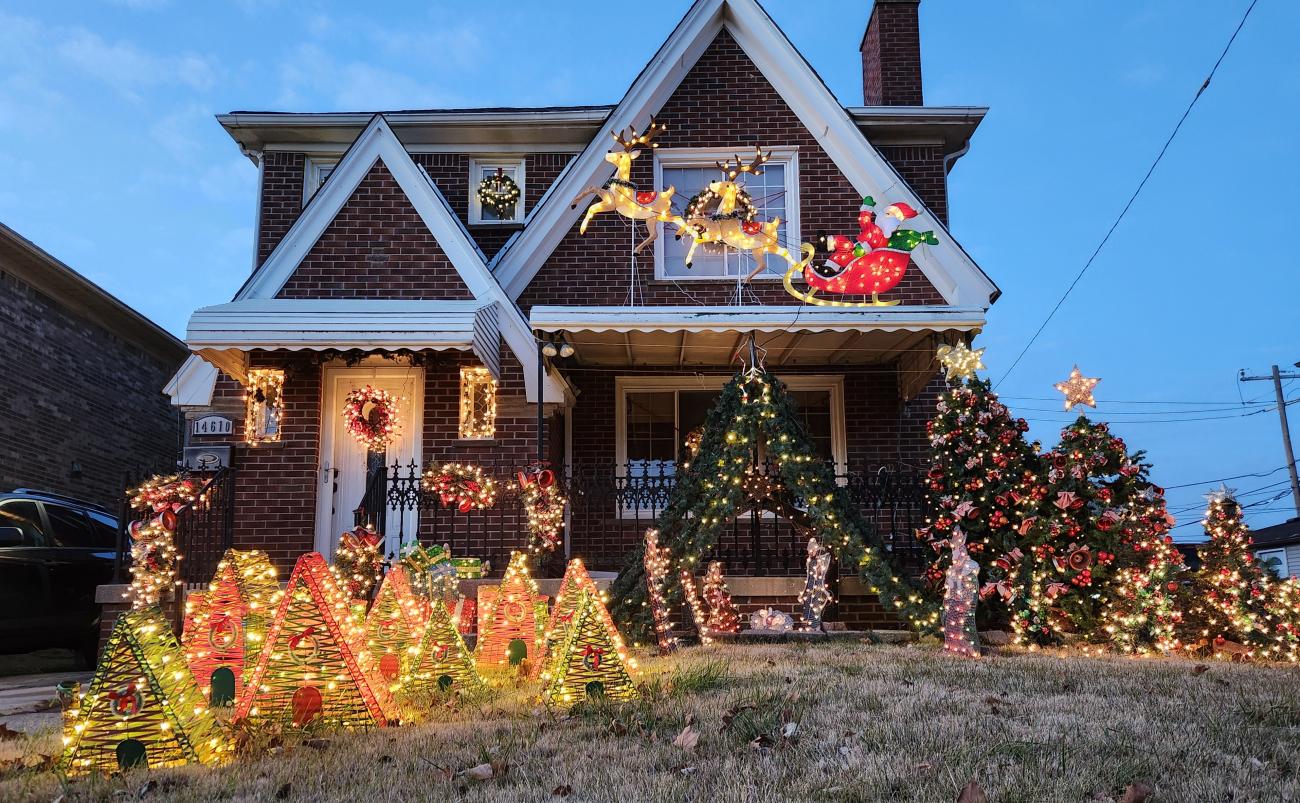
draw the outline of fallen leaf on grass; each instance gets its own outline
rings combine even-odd
[[[469,779],[479,781],[489,780],[493,778],[495,773],[494,769],[491,763],[484,763],[461,771],[460,775]]]
[[[987,797],[981,785],[977,781],[972,780],[961,790],[957,799],[957,803],[987,803]]]
[[[920,771],[927,771],[933,768],[933,764],[929,762],[921,762],[917,764],[916,763],[915,768]]]
[[[1193,669],[1194,674],[1202,674],[1208,671],[1210,667],[1205,664],[1197,664]]]
[[[158,782],[154,779],[150,779],[141,786],[137,792],[136,799],[143,799],[156,790],[158,786]]]
[[[783,725],[781,733],[782,737],[787,740],[793,738],[797,732],[798,728],[798,722],[787,722]]]
[[[285,783],[277,789],[275,795],[276,799],[283,800],[288,798],[291,793],[292,789],[291,783]]]
[[[617,737],[621,737],[627,735],[628,731],[627,725],[617,720],[615,720],[610,723],[610,730],[613,735]]]
[[[0,723],[0,741],[5,741],[18,740],[24,738],[24,732],[14,730],[4,723]]]
[[[1153,792],[1153,789],[1146,783],[1140,781],[1131,784],[1126,788],[1118,803],[1144,803]]]
[[[303,741],[303,745],[310,748],[318,750],[324,750],[331,744],[331,740],[320,738],[315,738]]]
[[[699,741],[700,736],[698,731],[688,724],[682,730],[673,741],[673,745],[688,751],[693,751],[696,747]]]
[[[572,794],[572,788],[569,784],[564,784],[556,787],[552,792],[552,796],[566,797]]]

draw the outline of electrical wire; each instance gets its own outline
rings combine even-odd
[[[1189,103],[1154,160],[1117,217],[1067,288],[1011,365],[993,387],[998,387],[1014,370],[1092,265],[1135,202],[1160,163],[1199,99],[1209,86],[1211,81],[1258,1],[1252,0],[1206,78]]]

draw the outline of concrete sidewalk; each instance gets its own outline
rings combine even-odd
[[[63,681],[75,681],[87,685],[91,678],[91,672],[64,672],[0,677],[0,722],[15,730],[31,733],[59,727],[60,711],[56,693],[56,686]]]

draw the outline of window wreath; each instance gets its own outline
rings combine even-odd
[[[496,173],[485,177],[480,182],[477,189],[477,196],[483,209],[491,211],[503,219],[510,219],[514,217],[517,203],[520,196],[520,190],[518,185],[512,177],[504,173],[504,169],[498,168]]]
[[[425,471],[422,484],[425,491],[438,494],[441,503],[445,508],[454,506],[462,513],[490,508],[496,503],[497,483],[479,467],[473,464],[445,463],[440,466]]]
[[[361,388],[352,390],[345,399],[343,413],[346,429],[360,444],[373,451],[384,452],[397,436],[399,423],[398,414],[398,398],[384,390],[367,385]]]
[[[756,215],[758,211],[748,193],[743,189],[739,189],[736,195],[734,211],[726,215],[720,215],[717,211],[722,199],[722,195],[706,187],[688,200],[685,210],[685,216],[688,220],[698,218],[707,218],[712,220],[737,219],[744,221],[752,221]]]

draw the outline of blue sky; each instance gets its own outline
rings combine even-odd
[[[363,14],[355,3],[187,2],[162,0],[62,3],[9,0],[0,8],[0,219],[179,335],[194,307],[228,300],[249,271],[256,172],[211,117],[236,108],[321,111],[451,106],[614,103],[688,7],[687,0],[660,3],[456,1],[382,4],[382,10]],[[1245,493],[1255,527],[1287,519],[1289,498],[1265,501],[1287,489],[1276,413],[1245,402],[1271,401],[1271,385],[1236,382],[1239,367],[1254,373],[1300,360],[1299,269],[1287,232],[1295,230],[1296,131],[1300,124],[1300,3],[1262,0],[1147,189],[1084,280],[1000,391],[1049,446],[1065,420],[1052,387],[1076,363],[1100,378],[1100,412],[1133,447],[1147,449],[1157,481],[1171,486],[1171,506],[1184,522],[1195,521],[1207,479],[1259,473],[1229,482]],[[989,105],[989,115],[951,177],[952,232],[1004,290],[980,339],[991,376],[1000,378],[1115,216],[1222,48],[1249,0],[1084,3],[924,1],[921,6],[925,93],[929,105]],[[843,102],[861,103],[859,44],[869,0],[768,0],[768,9]],[[1181,538],[1200,534],[1193,523],[1176,531]]]

